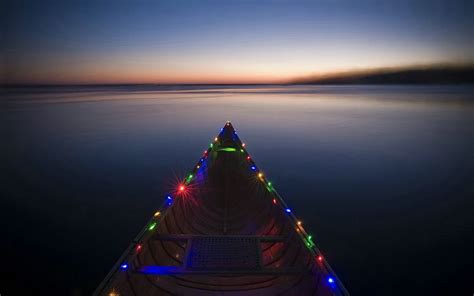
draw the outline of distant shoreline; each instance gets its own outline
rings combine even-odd
[[[313,75],[292,79],[286,82],[280,83],[173,83],[99,83],[95,84],[91,83],[84,84],[80,83],[50,84],[36,83],[6,83],[0,84],[1,88],[42,88],[57,87],[59,88],[78,87],[161,87],[171,89],[175,87],[207,87],[211,86],[222,87],[249,86],[280,86],[303,85],[447,85],[474,84],[474,66],[468,66],[464,67],[424,68],[398,69],[393,68],[366,70],[359,70],[319,75]]]
[[[401,84],[405,85],[410,84],[440,85],[449,84],[474,84],[474,66],[467,66],[465,67],[447,67],[425,68],[398,69],[394,68],[354,71],[316,76],[312,76],[294,79],[291,83],[304,84],[334,85],[343,84],[356,85],[360,84],[385,85]]]

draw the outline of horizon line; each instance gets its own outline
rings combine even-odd
[[[0,87],[70,87],[75,86],[79,87],[96,86],[203,86],[207,85],[220,86],[250,86],[316,84],[324,85],[331,84],[425,84],[437,84],[474,82],[474,62],[462,65],[445,64],[431,65],[422,65],[407,67],[384,67],[376,68],[356,69],[318,74],[313,74],[290,78],[283,81],[265,82],[198,82],[124,82],[99,82],[95,83],[53,82],[9,82],[6,80],[0,83]],[[454,80],[448,75],[441,80],[429,75],[435,73],[439,74],[443,72],[455,76],[460,73],[464,73],[467,79]],[[414,72],[418,75],[425,75],[421,81],[406,81],[407,74],[412,76]],[[397,78],[393,80],[382,81],[374,79],[390,75]],[[369,80],[363,81],[357,81],[361,78],[369,78]]]

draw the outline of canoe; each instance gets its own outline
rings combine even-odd
[[[149,221],[129,246],[96,290],[94,295],[311,295],[350,295],[347,291],[299,220],[256,164],[239,138],[231,123],[227,122],[191,171],[172,192],[164,197],[164,202],[153,214]]]

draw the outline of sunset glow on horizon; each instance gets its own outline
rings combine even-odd
[[[412,65],[453,64],[465,64],[474,62],[472,35],[474,6],[469,2],[456,2],[404,1],[398,2],[364,1],[355,3],[342,1],[282,2],[143,2],[139,4],[130,2],[74,2],[70,3],[56,2],[12,2],[5,5],[6,34],[2,45],[5,67],[3,83],[50,83],[54,84],[111,83],[282,83],[298,77],[342,71],[388,67],[404,67]]]

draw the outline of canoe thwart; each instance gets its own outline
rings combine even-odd
[[[161,276],[176,275],[253,275],[257,276],[262,275],[291,275],[312,274],[311,270],[299,268],[291,267],[281,268],[272,268],[250,269],[237,269],[233,270],[225,269],[201,270],[191,270],[184,267],[178,266],[143,266],[138,268],[133,271],[134,274],[151,275]]]

